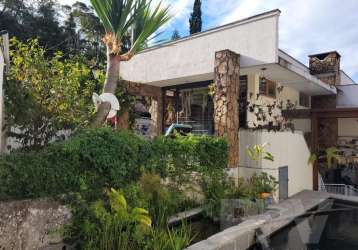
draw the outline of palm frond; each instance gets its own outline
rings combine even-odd
[[[91,0],[91,3],[96,13],[100,19],[105,29],[106,33],[110,33],[116,36],[117,40],[121,41],[122,37],[125,35],[129,28],[134,22],[138,16],[140,11],[146,8],[146,1],[144,0]]]
[[[157,30],[167,22],[170,20],[169,11],[169,7],[163,8],[161,2],[154,7],[151,0],[91,0],[91,3],[96,13],[104,26],[106,33],[112,36],[119,46],[123,41],[128,36],[132,29],[134,29],[131,35],[133,40],[130,52],[132,54],[136,53],[144,48],[148,39],[150,39]]]
[[[130,51],[133,55],[143,49],[145,45],[147,40],[161,27],[170,20],[169,7],[162,8],[162,4],[161,2],[154,8],[152,8],[152,1],[149,1],[146,5],[145,9],[141,10],[143,11],[138,18],[142,20],[137,20],[140,25],[135,27],[135,33],[138,35],[136,36]]]

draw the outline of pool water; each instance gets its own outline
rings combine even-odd
[[[329,200],[325,206],[316,209],[299,218],[296,218],[291,224],[275,233],[268,240],[269,248],[262,247],[265,244],[258,244],[252,247],[252,250],[329,250],[358,250],[358,204],[350,203],[337,200]]]

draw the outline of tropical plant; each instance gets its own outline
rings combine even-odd
[[[171,204],[172,203],[169,191],[161,182],[161,179],[159,175],[150,173],[144,173],[141,177],[139,181],[141,192],[144,198],[148,203],[149,209],[155,220],[155,223],[159,225],[165,225],[167,222],[167,218],[169,215]]]
[[[108,196],[111,209],[120,220],[131,223],[136,223],[140,225],[141,226],[151,227],[152,222],[150,217],[148,211],[142,208],[133,208],[130,212],[128,209],[127,203],[125,198],[123,194],[116,190],[112,188],[110,189]]]
[[[107,52],[107,66],[106,77],[103,92],[115,94],[119,80],[120,62],[130,60],[134,55],[145,47],[146,43],[151,36],[170,19],[168,12],[168,7],[163,8],[161,3],[154,6],[152,0],[91,0],[92,5],[103,25],[105,30],[105,34],[102,40],[105,43]],[[95,118],[93,122],[93,126],[100,126],[106,118],[110,108],[109,103],[102,103],[99,108]],[[129,48],[123,48],[130,36]]]
[[[125,250],[142,249],[144,245],[144,237],[150,234],[152,229],[151,224],[151,219],[147,210],[138,207],[130,208],[124,196],[121,192],[111,188],[107,193],[107,198],[100,199],[94,202],[89,202],[80,195],[72,202],[72,208],[73,218],[72,223],[65,228],[65,236],[68,241],[73,241],[77,243],[77,247],[81,249],[99,249],[104,250],[123,249]]]
[[[334,160],[340,161],[341,158],[337,152],[337,150],[335,147],[332,147],[325,149],[323,154],[317,156],[317,154],[314,154],[314,153],[309,156],[308,163],[309,164],[313,165],[314,164],[319,160],[324,159],[326,160],[327,167],[330,168],[331,168]]]
[[[192,236],[192,230],[190,226],[183,222],[179,229],[168,229],[170,228],[165,229],[157,228],[152,230],[152,236],[146,249],[151,250],[153,249],[158,250],[181,250],[188,246],[191,243],[195,236]]]
[[[247,148],[247,154],[251,160],[256,161],[258,161],[262,159],[267,160],[273,162],[274,160],[274,156],[270,153],[266,151],[265,152],[265,147],[269,144],[265,143],[261,145],[255,145],[251,147]]]

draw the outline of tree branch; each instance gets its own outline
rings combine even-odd
[[[128,52],[120,56],[120,60],[123,61],[129,61],[134,55],[134,53]]]

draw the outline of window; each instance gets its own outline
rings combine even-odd
[[[259,94],[262,95],[273,98],[276,98],[276,83],[265,78],[261,77],[260,79],[259,86]]]
[[[300,92],[299,97],[299,105],[305,107],[310,107],[310,96],[307,95]]]

